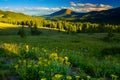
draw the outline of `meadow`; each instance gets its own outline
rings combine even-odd
[[[118,33],[114,33],[116,39],[112,41],[108,42],[103,40],[107,35],[107,33],[95,33],[91,34],[87,33],[70,33],[60,32],[57,30],[53,30],[44,28],[40,28],[40,29],[42,33],[38,36],[32,36],[29,34],[30,30],[26,28],[25,30],[27,34],[26,38],[21,38],[17,33],[19,29],[19,28],[14,27],[4,28],[3,29],[1,25],[0,32],[0,80],[119,80],[120,78],[120,59],[119,61],[120,55],[120,34]]]

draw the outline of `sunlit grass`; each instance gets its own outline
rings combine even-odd
[[[5,23],[1,23],[0,21],[0,28],[4,29],[7,28],[14,28],[18,25],[16,25]]]

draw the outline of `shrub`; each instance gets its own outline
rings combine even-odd
[[[40,29],[39,31],[36,24],[35,23],[33,28],[31,28],[31,35],[40,35],[41,33]]]
[[[18,32],[18,36],[19,34],[21,38],[22,38],[26,37],[26,33],[24,29],[24,27],[22,27]]]

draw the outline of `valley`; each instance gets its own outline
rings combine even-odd
[[[43,16],[32,16],[26,15],[22,13],[17,13],[9,11],[0,11],[0,80],[119,80],[120,78],[120,59],[119,61],[120,55],[120,17],[119,12],[120,8],[118,6],[118,8],[101,11],[96,11],[85,13],[81,13],[75,12],[69,9],[63,9],[49,15]]]

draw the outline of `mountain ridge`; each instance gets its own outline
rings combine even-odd
[[[104,23],[120,24],[120,7],[116,7],[118,8],[113,8],[108,10],[98,11],[93,11],[85,13],[80,13],[70,10],[71,9],[63,9],[52,14],[48,15],[47,16],[48,19],[54,19],[52,20],[57,19],[55,20],[59,19],[57,20],[62,19],[65,20],[63,19],[70,21],[72,21],[75,22],[73,21],[77,22],[81,21],[82,22],[87,22],[85,21],[89,22],[93,22]],[[69,14],[65,13],[67,10],[71,11],[70,12]]]

